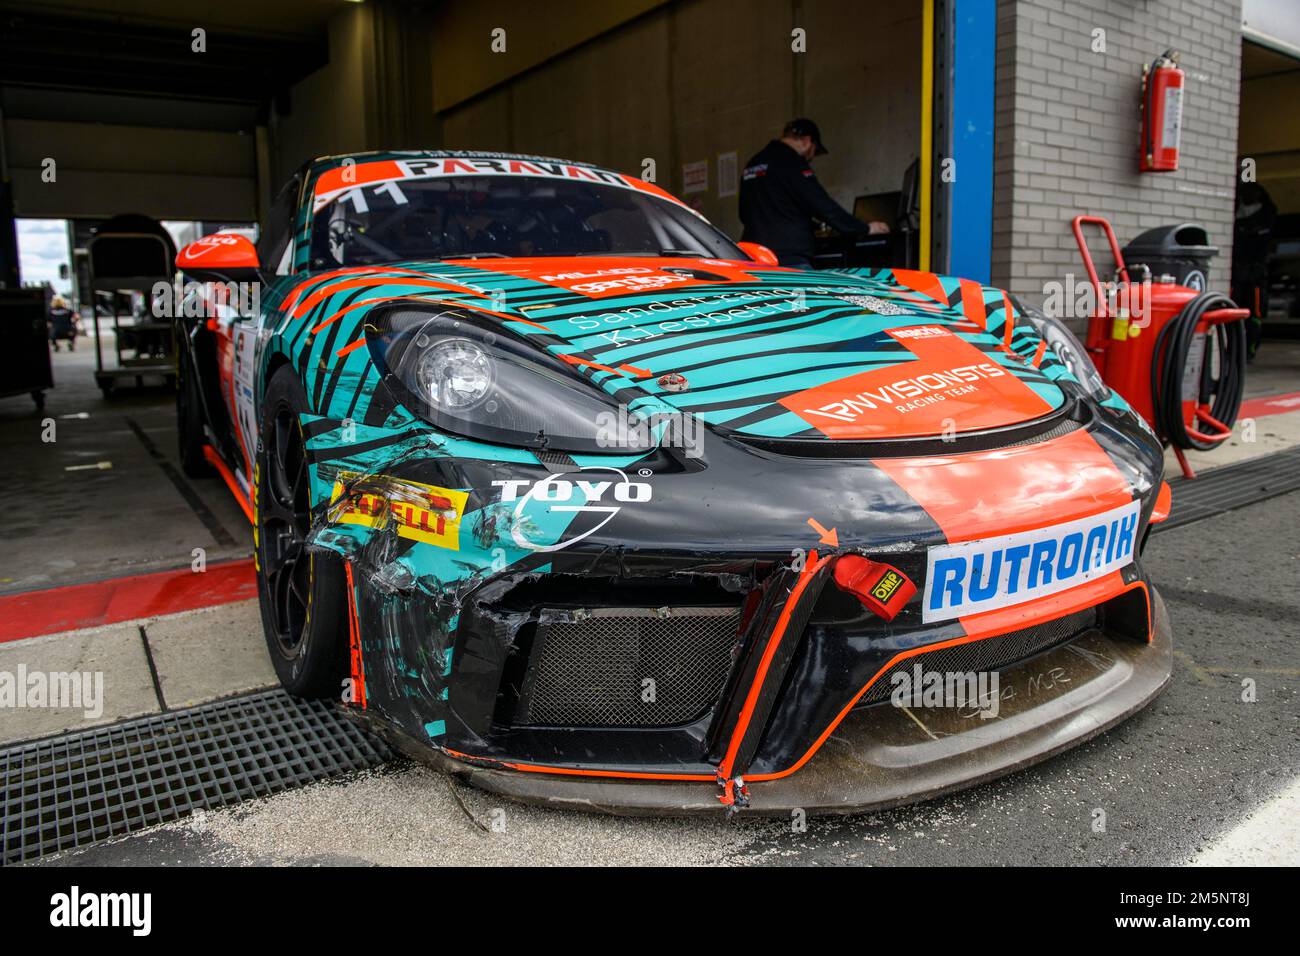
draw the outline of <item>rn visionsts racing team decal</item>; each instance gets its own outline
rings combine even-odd
[[[1052,408],[1028,386],[998,364],[989,355],[942,326],[922,326],[887,331],[916,357],[811,388],[782,399],[781,404],[833,439],[866,439],[940,434],[1002,426],[1046,414]]]
[[[923,604],[923,622],[930,623],[1023,603],[1063,591],[1122,568],[1133,561],[1140,504],[1137,500],[1100,514],[1031,531],[930,548]]]

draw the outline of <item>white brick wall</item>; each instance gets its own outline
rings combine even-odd
[[[1240,74],[1240,0],[998,0],[998,26],[992,279],[1036,305],[1043,301],[1044,283],[1084,274],[1069,224],[1074,214],[1087,213],[1109,217],[1122,245],[1150,227],[1189,220],[1203,224],[1220,252],[1211,267],[1210,286],[1227,292],[1231,250]],[[1179,50],[1186,75],[1180,169],[1174,173],[1138,173],[1141,67],[1170,47]],[[1093,28],[1106,30],[1106,53],[1092,53]],[[1106,278],[1112,267],[1106,255],[1098,263]]]

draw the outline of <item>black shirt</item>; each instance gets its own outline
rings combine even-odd
[[[744,227],[742,240],[760,243],[768,247],[782,260],[810,257],[814,249],[814,218],[823,221],[839,233],[858,234],[869,232],[869,226],[851,215],[830,197],[815,176],[810,165],[791,146],[774,139],[748,161],[743,171],[739,197],[739,214]]]
[[[61,307],[50,307],[48,314],[53,333],[60,336],[66,336],[74,330],[75,316],[71,310]]]
[[[1242,216],[1239,209],[1235,220],[1232,267],[1232,281],[1242,284],[1268,282],[1268,267],[1267,263],[1276,216],[1276,205],[1266,197],[1248,216]]]

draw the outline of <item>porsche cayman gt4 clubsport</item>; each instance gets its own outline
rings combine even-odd
[[[900,269],[814,272],[781,268],[762,246],[736,244],[656,185],[583,163],[492,153],[412,151],[325,158],[306,165],[281,192],[257,248],[239,235],[215,235],[183,249],[177,260],[206,309],[181,309],[180,449],[187,470],[217,469],[253,521],[263,626],[279,677],[293,694],[342,697],[349,713],[462,779],[514,797],[626,812],[856,810],[922,799],[1007,772],[1095,736],[1149,702],[1170,679],[1169,620],[1140,563],[1149,528],[1169,512],[1159,441],[1105,384],[1066,327],[977,282]]]

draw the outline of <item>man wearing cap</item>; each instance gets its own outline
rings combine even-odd
[[[743,171],[739,197],[739,214],[744,227],[742,240],[759,243],[774,251],[782,265],[809,269],[814,248],[814,219],[822,221],[837,232],[845,234],[867,234],[888,233],[889,227],[883,222],[866,223],[857,219],[832,199],[816,178],[810,165],[812,157],[828,153],[817,126],[812,120],[801,118],[786,123],[781,139],[772,141],[747,162]]]

